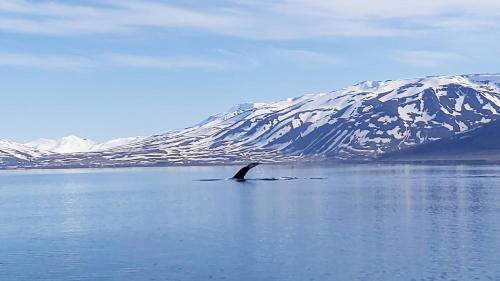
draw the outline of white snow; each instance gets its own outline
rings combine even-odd
[[[417,108],[415,103],[411,104],[409,104],[398,108],[398,112],[400,116],[400,118],[406,121],[413,121],[414,117],[413,119],[410,115],[410,113],[415,113],[417,112]]]
[[[388,135],[389,135],[395,138],[396,139],[402,139],[404,138],[404,134],[400,132],[401,130],[399,126],[396,126],[396,127],[392,129],[387,131]]]
[[[484,109],[489,111],[495,114],[497,114],[497,112],[493,106],[489,103],[488,103],[484,105],[483,108]]]
[[[464,122],[460,121],[458,123],[460,130],[460,132],[464,132],[469,129],[468,128],[468,127]]]
[[[383,122],[385,124],[391,123],[396,121],[399,119],[396,116],[392,117],[387,115],[382,117],[376,120],[379,122]]]
[[[101,151],[109,149],[128,145],[132,143],[138,142],[144,139],[144,137],[139,136],[135,137],[121,138],[110,140],[106,142],[94,145],[91,149],[91,151]]]
[[[443,127],[447,128],[449,131],[453,131],[454,129],[455,128],[451,125],[447,123],[442,123]]]
[[[465,97],[465,95],[461,95],[463,96],[460,96],[456,99],[455,108],[456,111],[461,111],[462,108],[464,103]]]
[[[89,139],[83,138],[77,136],[71,135],[62,138],[58,140],[47,139],[43,138],[26,143],[24,145],[41,151],[59,153],[63,154],[100,151],[117,147],[127,145],[134,142],[144,139],[143,137],[135,137],[114,139],[100,144],[93,141]]]
[[[20,159],[25,160],[29,159],[30,157],[34,157],[41,156],[43,153],[35,149],[13,142],[2,139],[0,139],[0,157],[11,157]]]

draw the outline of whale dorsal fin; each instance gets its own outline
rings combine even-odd
[[[246,166],[240,169],[240,170],[231,178],[239,181],[243,181],[245,180],[245,176],[248,172],[251,169],[255,167],[261,163],[251,163]]]

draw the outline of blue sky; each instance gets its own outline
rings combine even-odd
[[[403,0],[217,0],[213,1],[177,0],[172,1],[90,0],[85,1],[1,0],[0,5],[0,78],[3,121],[0,125],[0,137],[22,142],[42,137],[55,138],[73,134],[101,141],[111,138],[159,133],[191,125],[241,102],[266,102],[304,94],[334,90],[364,80],[380,80],[443,74],[500,72],[500,46],[499,42],[500,2],[491,0],[437,0],[431,1]]]

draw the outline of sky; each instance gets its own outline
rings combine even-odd
[[[0,124],[0,138],[23,142],[39,138],[58,138],[68,135],[77,135],[99,141],[120,137],[157,134],[193,125],[236,104],[244,102],[269,102],[310,93],[328,92],[365,80],[385,80],[445,74],[500,73],[500,1],[494,0],[349,0],[164,0],[66,0],[0,0],[0,98],[3,120]]]

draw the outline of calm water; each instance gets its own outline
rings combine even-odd
[[[146,169],[0,172],[0,280],[298,280],[500,280],[500,166],[356,166],[342,165],[329,167],[282,167],[260,166],[251,171],[249,177],[297,176],[302,177],[327,177],[327,180],[255,181],[240,183],[231,181],[201,182],[195,179],[226,177],[234,173],[236,167],[170,168]]]

